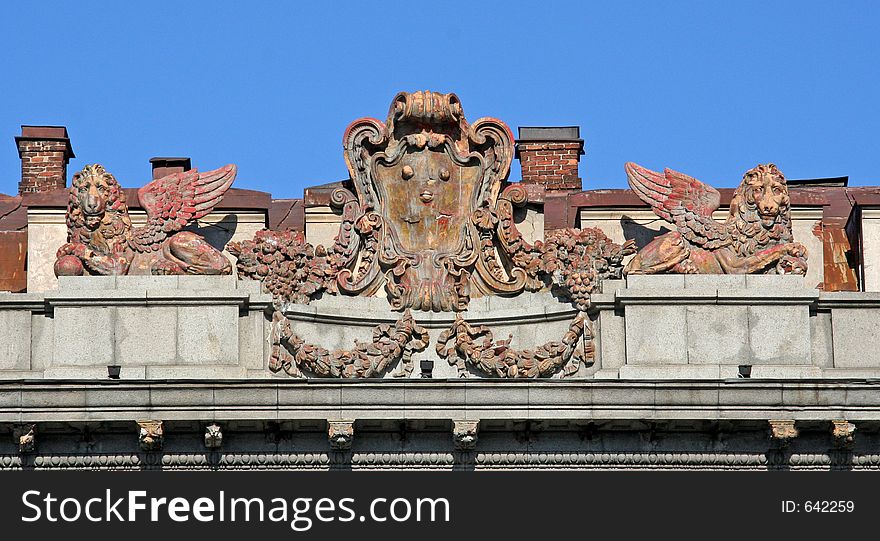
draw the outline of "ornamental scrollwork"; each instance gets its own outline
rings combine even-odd
[[[395,358],[408,358],[407,341],[427,346],[409,311],[458,312],[466,310],[472,296],[496,295],[510,296],[553,288],[562,299],[570,301],[579,312],[562,341],[519,351],[509,347],[510,340],[494,342],[487,327],[471,327],[459,316],[446,341],[470,338],[469,347],[457,349],[437,346],[462,370],[465,361],[481,372],[498,377],[548,377],[562,369],[569,376],[592,354],[592,331],[584,312],[590,307],[590,296],[602,279],[623,277],[622,259],[635,251],[632,240],[618,246],[596,228],[551,231],[545,240],[529,244],[516,226],[515,210],[528,205],[528,192],[519,184],[505,185],[513,155],[513,137],[506,123],[487,117],[468,123],[457,95],[426,91],[396,95],[385,122],[370,118],[355,120],[343,136],[344,155],[351,179],[346,188],[335,189],[330,203],[341,210],[341,224],[331,247],[309,245],[301,233],[262,231],[252,240],[229,244],[229,251],[238,257],[238,277],[262,280],[264,289],[273,295],[276,311],[272,318],[272,354],[269,368],[299,376],[304,371],[319,377],[373,377],[384,371]],[[383,288],[391,308],[405,313],[395,327],[376,327],[373,346],[359,344],[353,351],[331,351],[302,342],[282,312],[287,303],[306,304],[321,295],[375,296]],[[409,359],[403,366],[404,376],[412,370]],[[380,344],[399,344],[388,352]]]

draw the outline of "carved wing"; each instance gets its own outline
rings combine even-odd
[[[136,250],[142,252],[155,251],[168,236],[180,230],[190,222],[206,215],[217,205],[234,180],[237,172],[236,166],[232,164],[200,174],[196,169],[180,173],[175,173],[155,180],[138,190],[139,201],[147,212],[147,224],[132,231],[131,245]]]
[[[658,216],[675,224],[678,230],[688,241],[708,249],[716,249],[731,243],[729,232],[725,225],[714,220],[711,215],[720,207],[720,193],[710,186],[694,178],[667,168],[663,174],[644,168],[630,161],[625,166],[630,186],[640,199],[649,204]]]

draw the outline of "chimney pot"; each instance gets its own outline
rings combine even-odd
[[[152,166],[152,177],[154,180],[172,174],[188,171],[192,169],[190,157],[154,157],[149,160]]]
[[[67,166],[70,159],[75,157],[68,134],[66,126],[45,126],[21,125],[21,135],[15,137],[22,169],[21,179],[19,183],[19,194],[43,192],[66,188]]]
[[[584,154],[584,142],[580,137],[579,126],[567,126],[557,127],[548,126],[544,127],[520,127],[515,147],[515,156],[521,163],[523,183],[542,185],[546,191],[578,191],[582,189],[582,182],[578,171],[580,156]]]

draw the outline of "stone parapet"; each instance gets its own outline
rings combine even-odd
[[[656,275],[604,281],[600,292],[593,293],[584,323],[585,333],[575,346],[592,354],[578,363],[561,360],[557,371],[541,373],[556,380],[571,379],[791,379],[880,377],[880,361],[875,354],[880,347],[880,293],[822,292],[803,286],[802,277],[767,275],[758,276]],[[204,378],[254,379],[273,376],[267,367],[271,354],[271,298],[261,292],[259,282],[228,277],[194,276],[136,276],[128,277],[63,277],[60,288],[46,293],[0,294],[0,322],[5,330],[0,355],[0,380],[27,378],[107,378],[107,367],[119,365],[121,379]],[[468,310],[460,313],[412,311],[412,322],[427,333],[427,347],[413,350],[409,366],[430,361],[433,378],[457,378],[462,367],[436,347],[445,332],[467,323],[479,348],[485,337],[480,329],[491,331],[496,350],[537,351],[551,341],[560,341],[577,321],[579,310],[545,291],[511,297],[485,296],[472,298]],[[374,339],[377,326],[394,327],[403,317],[382,298],[325,295],[309,304],[290,304],[282,311],[294,334],[305,343],[329,352],[350,352]],[[400,361],[394,360],[378,377],[400,377]],[[488,378],[469,364],[464,373],[472,378]],[[417,369],[405,373],[410,379],[423,376]]]
[[[119,366],[121,379],[212,377],[229,378],[246,377],[251,370],[262,373],[265,356],[264,310],[272,303],[270,298],[261,294],[257,283],[238,281],[233,277],[197,276],[113,276],[107,277],[62,277],[59,289],[43,294],[0,294],[0,318],[4,323],[6,348],[0,353],[0,378],[74,378],[107,379],[109,366]]]

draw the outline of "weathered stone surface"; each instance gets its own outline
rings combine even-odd
[[[31,368],[36,371],[41,371],[53,364],[54,354],[54,319],[46,317],[41,313],[32,313],[31,320]]]
[[[0,310],[0,370],[27,370],[31,368],[31,322],[32,318],[30,310]]]
[[[624,365],[619,370],[619,379],[725,379],[737,377],[737,367],[720,365],[680,365],[648,366]]]
[[[831,312],[819,312],[810,315],[810,327],[811,343],[812,365],[824,368],[832,368],[834,364],[833,339],[833,326]]]
[[[862,253],[863,269],[863,286],[865,291],[875,292],[880,291],[880,209],[874,208],[867,208],[862,210],[861,215],[861,227],[863,254]]]
[[[626,276],[626,285],[627,289],[683,289],[685,286],[685,276],[675,274],[651,276],[634,274]]]
[[[628,306],[625,313],[626,325],[626,342],[627,364],[641,365],[646,364],[687,364],[688,358],[686,307],[682,305],[676,306],[646,305],[644,306]]]
[[[98,164],[86,166],[72,178],[67,211],[67,243],[58,248],[54,270],[56,276],[121,275],[231,274],[232,266],[227,258],[201,236],[191,231],[181,231],[185,225],[210,213],[231,185],[236,175],[236,167],[231,165],[201,174],[195,169],[166,176],[155,180],[138,191],[138,200],[146,211],[148,219],[145,226],[132,227],[125,196],[115,177]]]
[[[92,366],[53,366],[46,368],[43,372],[44,377],[48,379],[91,379],[104,380],[108,379],[108,372],[107,365],[96,365]],[[142,380],[146,378],[146,367],[143,365],[133,365],[131,366],[122,366],[120,372],[120,379],[125,380],[133,380],[138,379]]]
[[[36,451],[37,435],[37,425],[32,423],[16,425],[13,430],[13,438],[18,447],[18,453],[32,453]]]
[[[253,312],[244,317],[240,317],[238,321],[239,325],[239,364],[246,369],[261,369],[266,368],[266,360],[269,358],[265,355],[264,346],[267,340],[267,332],[264,315],[260,312]]]
[[[766,291],[768,295],[777,290],[808,289],[804,277],[799,275],[779,274],[769,274],[767,275],[749,275],[745,276],[747,288],[752,289],[760,289]]]
[[[823,372],[822,367],[805,365],[759,365],[757,364],[751,367],[751,379],[758,379],[764,378],[769,379],[793,379],[816,378],[822,377]]]
[[[799,432],[795,425],[795,420],[769,420],[770,434],[771,439],[774,440],[782,445],[788,445],[791,441],[799,436]]]
[[[472,450],[476,448],[478,440],[479,420],[457,420],[453,422],[453,439],[456,450]]]
[[[57,280],[59,288],[70,291],[73,290],[105,290],[116,289],[116,276],[59,276]]]
[[[237,288],[238,281],[235,276],[199,275],[183,275],[178,277],[178,289],[216,291],[233,290]]]
[[[683,275],[685,288],[708,289],[744,289],[747,285],[747,275],[735,274],[687,274]]]
[[[28,225],[27,229],[28,243],[27,266],[27,291],[32,292],[40,292],[58,288],[58,282],[53,269],[55,258],[55,251],[67,241],[67,230],[65,220],[65,212],[60,209],[28,209]]]
[[[114,339],[115,317],[116,307],[90,307],[87,312],[81,307],[59,307],[54,309],[54,321],[53,366],[105,366],[115,364],[115,348]]]
[[[837,447],[844,448],[852,448],[854,444],[854,434],[856,430],[856,425],[845,420],[832,420],[831,433]]]
[[[116,347],[115,364],[124,365],[163,365],[172,364],[177,361],[177,308],[172,306],[152,306],[134,307],[122,306],[116,308],[115,329],[115,343]]]
[[[219,379],[241,379],[247,377],[247,369],[237,366],[204,364],[194,365],[185,365],[178,364],[174,365],[165,365],[149,366],[145,367],[145,377],[148,379],[201,379],[207,377]]]
[[[184,364],[238,364],[238,339],[239,335],[238,324],[239,316],[237,307],[232,306],[182,306],[177,308],[177,353],[179,361]]]
[[[626,337],[625,320],[623,316],[616,314],[614,310],[601,310],[598,317],[598,329],[599,363],[601,371],[616,370],[626,363]]]
[[[458,313],[455,323],[438,337],[435,349],[440,357],[456,366],[461,376],[467,376],[469,368],[474,368],[479,372],[496,377],[521,378],[549,377],[563,370],[563,376],[571,376],[578,372],[581,362],[592,363],[595,349],[592,345],[592,332],[585,314],[580,312],[559,341],[548,342],[534,349],[518,350],[510,347],[510,339],[495,341],[493,331],[487,326],[471,326]]]
[[[833,331],[833,360],[835,368],[860,368],[877,367],[880,362],[878,358],[880,351],[880,310],[872,309],[856,309],[834,308],[831,315],[831,323]]]
[[[204,438],[205,447],[209,449],[218,449],[222,446],[223,440],[223,435],[222,428],[215,423],[206,426]]]
[[[103,280],[111,279],[115,281],[115,289],[130,290],[171,290],[179,288],[179,276],[175,275],[155,275],[137,276],[139,275],[127,276],[124,275],[120,276],[110,276],[106,277],[102,276],[92,277],[59,277],[59,281],[62,289],[68,289],[68,284],[75,286],[75,284],[83,279],[92,280],[96,279]]]
[[[812,365],[812,352],[808,306],[748,306],[749,345],[752,353],[752,364],[791,364]]]
[[[332,449],[339,450],[346,450],[351,448],[354,437],[354,422],[350,420],[332,420],[328,422],[328,441]]]
[[[785,178],[774,164],[759,165],[746,172],[733,197],[728,218],[720,223],[711,216],[720,206],[721,197],[717,190],[689,176],[667,169],[661,174],[630,162],[625,166],[630,186],[638,197],[648,204],[659,217],[675,224],[675,230],[656,238],[643,247],[627,265],[626,274],[650,274],[665,273],[688,274],[805,274],[807,270],[806,247],[794,241],[791,227],[790,200]]]
[[[164,423],[160,420],[141,420],[137,421],[138,431],[138,440],[141,450],[146,451],[161,451],[164,443]]]
[[[692,364],[752,364],[748,337],[749,329],[747,308],[742,306],[697,305],[686,307],[687,339],[687,363]]]

